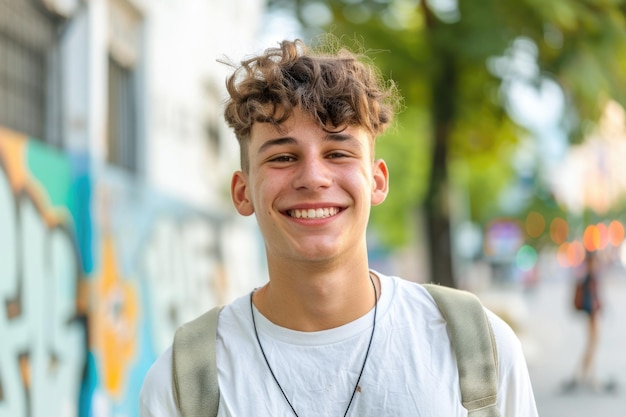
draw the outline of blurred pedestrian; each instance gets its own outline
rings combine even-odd
[[[602,305],[599,280],[601,273],[601,264],[598,258],[598,252],[593,252],[587,252],[581,273],[576,282],[573,303],[576,310],[585,315],[587,328],[583,354],[572,379],[565,384],[565,390],[570,391],[577,388],[588,388],[595,391],[601,391],[614,388],[613,382],[603,383],[596,377],[595,364],[597,355],[600,332],[600,316]]]

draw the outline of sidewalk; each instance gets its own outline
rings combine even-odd
[[[562,387],[565,381],[572,376],[581,356],[585,341],[585,318],[573,311],[571,299],[573,288],[570,282],[562,278],[545,278],[538,285],[533,292],[525,295],[529,314],[525,331],[520,335],[527,357],[540,417],[623,417],[626,412],[626,326],[623,322],[626,318],[626,274],[622,273],[605,277],[601,290],[603,295],[604,307],[600,331],[600,339],[596,361],[597,376],[602,380],[613,379],[618,383],[617,391],[613,393],[596,393],[588,389],[583,389],[568,393],[563,392]]]

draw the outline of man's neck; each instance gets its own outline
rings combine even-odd
[[[270,282],[256,292],[253,299],[255,305],[264,316],[277,325],[299,331],[318,331],[337,327],[355,320],[368,312],[374,305],[374,292],[366,261],[356,265],[346,264],[332,268],[324,268],[320,265],[300,265],[296,268],[292,265],[288,268],[274,265],[270,267]],[[375,276],[374,278],[375,286],[379,285]]]

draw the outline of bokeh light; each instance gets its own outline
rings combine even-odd
[[[558,246],[557,253],[557,261],[560,266],[564,268],[568,267],[569,263],[567,258],[567,254],[569,246],[569,242],[563,242],[562,244]]]
[[[576,267],[582,264],[585,258],[585,246],[579,241],[574,241],[572,242],[564,242],[558,247],[557,252],[557,261],[561,267],[567,268],[568,267]]]
[[[625,232],[624,227],[620,221],[614,220],[609,223],[608,228],[608,239],[610,244],[615,247],[619,247],[622,243],[624,239]]]
[[[537,252],[532,246],[528,245],[524,245],[517,251],[516,258],[516,265],[520,270],[524,271],[528,271],[532,270],[535,266],[537,262],[538,257]]]
[[[600,244],[600,231],[596,225],[588,225],[585,229],[583,235],[583,243],[586,250],[591,252],[597,250]]]
[[[550,238],[555,244],[559,245],[565,241],[569,232],[569,227],[564,219],[557,217],[550,223]]]
[[[559,217],[553,219],[550,225],[550,229],[549,231],[551,240],[556,244],[560,244],[564,242],[567,238],[569,231],[569,227],[566,220]]]
[[[597,249],[600,250],[605,249],[609,242],[609,233],[607,225],[603,223],[598,223],[596,226],[598,230],[599,238]]]
[[[545,220],[542,214],[536,211],[531,211],[527,216],[525,224],[525,228],[526,232],[529,237],[536,238],[540,236],[544,232],[545,228]]]

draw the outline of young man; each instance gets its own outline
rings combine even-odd
[[[381,204],[387,196],[389,174],[385,162],[374,157],[375,141],[392,120],[396,97],[393,86],[382,82],[376,70],[347,51],[329,56],[311,54],[301,41],[286,41],[260,56],[246,60],[226,82],[230,97],[224,115],[240,142],[242,169],[234,174],[231,186],[233,205],[244,216],[255,214],[265,243],[270,282],[226,306],[218,316],[216,352],[219,388],[219,416],[347,416],[371,417],[434,416],[451,417],[468,415],[461,402],[457,364],[446,328],[446,323],[433,299],[421,285],[369,270],[366,243],[366,227],[372,205]],[[533,417],[537,414],[527,368],[519,342],[508,325],[488,311],[498,350],[498,408],[504,417]],[[141,417],[180,416],[172,393],[172,352],[170,348],[155,363],[146,377],[141,396]]]

